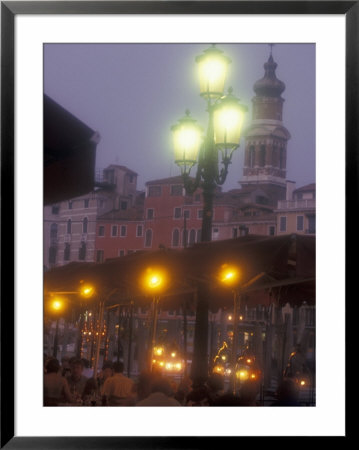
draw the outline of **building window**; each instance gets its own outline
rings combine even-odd
[[[213,228],[212,231],[212,235],[214,239],[217,239],[218,238],[219,230],[218,228]]]
[[[286,216],[282,216],[281,218],[280,216],[280,230],[281,232],[285,232],[287,227],[287,218]]]
[[[125,225],[121,225],[120,230],[120,235],[121,237],[125,237],[127,234],[127,226]]]
[[[88,219],[85,217],[83,220],[83,233],[87,233],[88,231]]]
[[[190,211],[188,210],[184,210],[183,213],[183,215],[185,219],[189,219],[190,217]]]
[[[120,201],[120,209],[123,210],[127,210],[127,201]]]
[[[58,225],[56,223],[52,223],[50,229],[50,238],[51,242],[55,242],[57,241]]]
[[[195,243],[196,237],[196,231],[193,229],[191,229],[189,237],[189,244],[192,245]]]
[[[174,218],[176,219],[181,218],[181,213],[182,211],[180,207],[176,207],[175,209],[174,207]]]
[[[55,264],[56,262],[57,250],[57,246],[55,245],[53,245],[49,247],[49,263],[51,264]]]
[[[136,237],[142,237],[143,235],[143,226],[141,225],[137,225],[136,232]]]
[[[65,243],[64,252],[64,259],[65,261],[69,261],[70,259],[70,245],[69,243]]]
[[[147,210],[147,219],[151,220],[152,219],[154,218],[154,209],[152,208],[148,209]]]
[[[71,234],[72,228],[72,223],[71,219],[68,219],[67,224],[67,234]]]
[[[197,213],[197,217],[198,219],[202,219],[203,217],[203,210],[198,210]]]
[[[86,243],[84,242],[82,242],[79,248],[79,260],[85,260],[86,256]]]
[[[199,194],[195,194],[194,199],[195,202],[200,202],[201,200],[201,195]]]
[[[103,226],[99,226],[98,231],[98,236],[105,236],[105,227]]]
[[[304,216],[297,216],[297,231],[303,231],[304,229]]]
[[[233,228],[232,231],[232,238],[237,238],[238,236],[238,230],[237,228]]]
[[[131,173],[131,175],[129,175],[129,182],[132,183],[134,182],[134,177]]]
[[[85,199],[84,202],[84,208],[88,208],[89,206],[89,199]]]
[[[59,205],[53,205],[52,208],[52,214],[56,215],[59,214],[59,209],[60,209]]]
[[[177,247],[179,246],[180,234],[178,229],[174,229],[172,235],[172,245],[173,247]]]
[[[148,191],[148,196],[151,197],[157,197],[161,196],[161,186],[149,186]]]
[[[152,231],[151,229],[147,229],[145,235],[145,247],[151,247],[152,245]]]
[[[198,231],[197,229],[197,242],[201,242],[201,238],[202,232],[200,228]]]
[[[73,207],[73,202],[70,200],[68,203],[68,209],[72,209]]]
[[[171,196],[182,196],[182,185],[171,185],[171,192],[170,190]]]
[[[118,234],[118,226],[116,225],[112,225],[111,230],[111,235],[112,237],[116,237]]]
[[[310,215],[309,217],[308,215],[308,233],[311,234],[315,234],[316,230],[316,217],[314,215]]]
[[[104,259],[104,250],[97,250],[96,255],[96,262],[98,263],[102,263]]]
[[[251,145],[249,149],[249,167],[254,167],[255,163],[255,149],[254,145]]]
[[[259,158],[259,165],[260,167],[264,167],[265,165],[266,152],[265,145],[261,145],[260,147]]]
[[[125,255],[125,251],[123,250],[119,250],[119,253],[118,253],[120,257],[124,256]]]
[[[275,226],[269,226],[269,234],[270,236],[274,236],[275,234]]]
[[[282,148],[280,148],[279,165],[280,169],[285,169],[285,150]]]

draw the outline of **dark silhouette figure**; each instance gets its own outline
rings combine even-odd
[[[287,378],[282,381],[279,386],[277,392],[277,400],[271,406],[301,406],[298,399],[299,397],[299,390],[294,380]]]

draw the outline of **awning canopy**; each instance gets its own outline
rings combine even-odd
[[[49,97],[44,94],[44,129],[43,133],[44,143],[44,205],[54,203],[90,192],[94,186],[95,163],[96,157],[96,148],[100,136],[94,131]]]
[[[220,266],[225,263],[238,265],[241,273],[239,288],[248,305],[268,304],[273,301],[282,304],[301,304],[304,300],[309,304],[315,304],[315,237],[297,235],[273,236],[247,236],[234,239],[197,244],[187,249],[178,250],[162,249],[155,251],[143,251],[105,261],[101,264],[91,263],[73,263],[45,272],[45,290],[57,291],[72,290],[78,288],[80,280],[88,281],[96,285],[98,294],[102,296],[108,305],[133,301],[139,306],[150,305],[150,294],[142,289],[140,281],[147,267],[160,267],[165,269],[168,275],[168,288],[161,294],[161,304],[170,309],[182,307],[186,302],[187,308],[195,308],[195,293],[199,283],[206,283],[210,289],[210,308],[215,311],[222,307],[231,307],[233,303],[233,294],[231,289],[221,286],[217,278]],[[108,296],[114,289],[116,292]]]

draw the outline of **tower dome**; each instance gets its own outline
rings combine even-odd
[[[264,65],[265,73],[264,77],[256,82],[253,87],[255,92],[257,96],[272,97],[280,97],[285,89],[285,83],[277,79],[275,72],[277,65],[274,60],[271,53],[268,60]]]

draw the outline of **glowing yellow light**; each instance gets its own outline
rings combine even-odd
[[[154,351],[155,355],[160,356],[162,355],[164,350],[163,347],[154,347]]]
[[[144,289],[149,289],[155,292],[159,290],[160,289],[162,289],[166,281],[166,276],[164,271],[160,269],[156,269],[148,268],[145,273],[143,279],[143,285]]]
[[[239,277],[239,272],[237,268],[232,266],[230,266],[227,264],[222,264],[219,276],[219,280],[223,283],[230,285],[234,284],[238,281]]]
[[[164,366],[164,362],[162,361],[158,364],[163,367]]]
[[[232,316],[230,314],[228,317],[228,320],[232,320]]]
[[[239,320],[243,320],[243,316],[241,316],[243,315],[239,316]]]
[[[236,372],[236,374],[237,378],[238,378],[242,381],[244,381],[248,379],[249,378],[249,374],[247,370],[240,370]]]
[[[181,363],[177,363],[176,365],[176,369],[181,370],[182,366],[182,364]]]
[[[252,378],[250,379],[256,379],[256,374],[252,373],[250,377]]]
[[[252,361],[249,357],[247,360],[248,365],[249,364],[253,363],[252,362]]]
[[[224,355],[222,355],[221,359],[225,361],[226,360],[226,356]]]
[[[171,357],[175,357],[176,355],[175,351],[174,353],[173,351],[171,354]]]
[[[52,308],[57,311],[62,309],[62,305],[63,306],[61,301],[59,300],[54,300],[52,304]]]
[[[222,51],[212,46],[212,47],[204,51],[204,53],[196,58],[196,62],[198,63],[198,67],[201,95],[212,97],[217,97],[222,94],[228,70],[228,66],[230,62],[230,59],[224,55]]]
[[[305,380],[301,380],[300,383],[301,386],[304,386],[306,384]]]
[[[224,372],[224,367],[219,365],[216,365],[215,367],[214,365],[213,372],[223,374]]]

